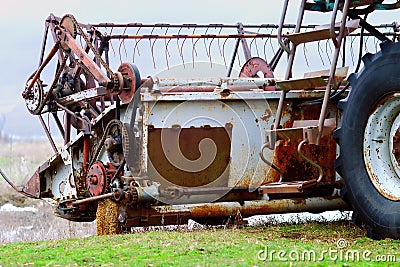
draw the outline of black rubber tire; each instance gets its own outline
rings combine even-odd
[[[340,101],[338,106],[343,112],[341,126],[334,133],[335,138],[340,146],[340,154],[335,164],[336,170],[342,177],[344,181],[344,186],[341,192],[343,198],[353,209],[353,220],[355,224],[366,229],[369,237],[375,239],[382,239],[387,238],[400,239],[400,201],[394,201],[385,197],[375,188],[370,179],[364,162],[363,149],[364,132],[369,117],[381,99],[388,94],[400,91],[400,43],[385,42],[381,44],[381,51],[375,54],[367,54],[362,58],[364,65],[362,71],[349,77],[351,89],[347,98]]]

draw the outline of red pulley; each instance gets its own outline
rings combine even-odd
[[[263,74],[263,78],[274,78],[273,72],[268,64],[264,59],[257,57],[253,57],[248,60],[243,66],[240,72],[239,77],[246,78],[259,78],[258,72]],[[268,91],[272,91],[275,90],[274,87],[270,86],[264,86],[264,90]]]
[[[135,93],[136,89],[139,88],[141,81],[140,74],[138,68],[133,64],[127,63],[123,63],[119,66],[118,70],[122,75],[124,83],[123,88],[119,94],[119,97],[122,103],[125,104],[129,103],[133,98]]]
[[[91,196],[98,196],[102,194],[106,191],[107,183],[107,178],[106,171],[105,167],[102,162],[98,161],[97,161],[93,163],[93,165],[89,168],[86,179],[88,190]]]

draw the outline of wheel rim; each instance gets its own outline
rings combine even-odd
[[[372,183],[379,193],[388,199],[396,201],[400,200],[400,95],[396,94],[391,94],[380,101],[376,109],[369,117],[364,133],[363,148],[364,160],[369,177]]]

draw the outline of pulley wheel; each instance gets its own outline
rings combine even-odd
[[[31,88],[27,97],[25,101],[26,106],[29,112],[35,115],[38,115],[40,107],[41,106],[44,99],[44,92],[43,85],[40,79],[37,79],[34,83],[32,88]],[[28,87],[33,79],[29,78],[26,84],[26,87]]]
[[[263,78],[274,78],[273,72],[268,64],[264,59],[257,57],[253,57],[248,60],[243,66],[240,72],[239,77],[246,78],[259,78],[258,72],[263,74]],[[267,91],[271,91],[275,90],[275,87],[269,86],[264,86],[261,88]]]
[[[263,77],[266,78],[272,78],[274,77],[273,72],[268,64],[264,59],[257,57],[253,57],[248,60],[243,66],[240,72],[239,77],[247,78],[259,78],[258,73],[261,72],[263,73]]]
[[[122,103],[125,104],[131,102],[134,96],[136,89],[140,87],[141,79],[140,74],[138,69],[134,64],[128,63],[123,63],[119,66],[118,70],[122,75],[124,79],[124,84],[123,88],[119,94],[119,97]]]
[[[72,18],[67,15],[61,19],[60,25],[61,27],[62,28],[69,32],[72,37],[73,38],[75,39],[77,35],[77,29],[75,24]],[[61,45],[64,50],[69,50],[70,48],[66,45],[61,42]]]
[[[104,166],[102,162],[98,161],[95,161],[88,171],[86,179],[88,190],[91,196],[98,196],[102,194],[106,191],[107,184],[107,180],[106,171]]]

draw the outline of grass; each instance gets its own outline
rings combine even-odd
[[[20,242],[4,244],[0,247],[0,266],[44,266],[48,265],[75,266],[265,266],[271,264],[281,266],[390,266],[400,262],[400,240],[389,240],[375,241],[365,237],[365,233],[347,221],[327,223],[310,223],[294,225],[284,225],[261,227],[225,228],[189,231],[151,231],[115,236],[88,237],[88,238],[38,242]],[[305,257],[303,261],[300,256],[305,251],[314,251],[316,255],[315,259]],[[338,251],[336,259],[334,255],[325,255],[323,261],[318,261],[324,251]],[[368,250],[371,251],[370,261],[363,259],[361,254]],[[337,240],[346,241],[347,246],[341,250],[337,246]],[[376,262],[376,256],[386,256],[386,262]],[[360,253],[360,260],[348,253]],[[395,256],[397,261],[393,262],[393,258],[387,259]],[[271,252],[276,253],[270,258]],[[340,250],[343,255],[340,259]]]

